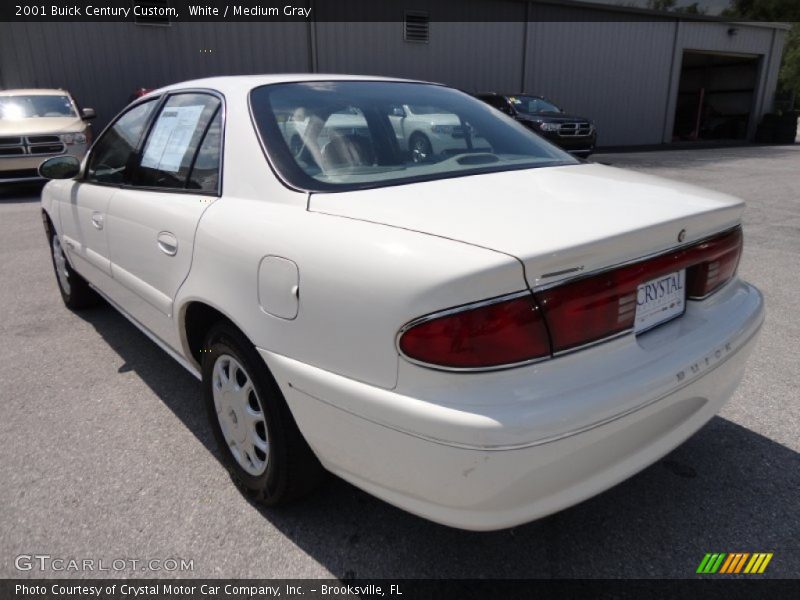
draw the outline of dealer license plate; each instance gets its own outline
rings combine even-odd
[[[634,333],[640,333],[682,314],[685,308],[685,270],[680,270],[651,280],[639,285],[637,289],[637,303],[634,326]]]

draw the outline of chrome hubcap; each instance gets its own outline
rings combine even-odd
[[[65,293],[69,294],[71,289],[66,259],[59,239],[57,235],[54,235],[52,242],[52,250],[56,273],[59,284]]]
[[[213,396],[217,417],[225,440],[232,454],[242,468],[251,475],[258,476],[264,473],[267,467],[269,456],[269,439],[263,407],[249,376],[240,363],[232,356],[224,354],[216,359],[212,373],[212,384]]]

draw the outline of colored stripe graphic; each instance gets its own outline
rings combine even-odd
[[[726,556],[726,553],[708,553],[701,562],[696,572],[706,574],[711,574],[716,573]]]
[[[750,555],[750,553],[743,553],[734,570],[732,571],[735,573],[739,573]]]
[[[774,553],[706,553],[695,573],[702,574],[738,574],[743,572],[745,574],[763,574]]]
[[[758,553],[753,555],[753,557],[745,569],[744,573],[755,574],[760,574],[764,572],[774,553]]]
[[[732,566],[736,561],[739,555],[736,554],[728,554],[727,558],[720,569],[720,573],[729,573]]]
[[[773,553],[767,553],[765,558],[763,562],[761,564],[760,568],[758,572],[759,574],[764,573],[765,570],[767,566],[771,560],[773,556]]]
[[[729,555],[730,561],[726,563],[720,571],[720,573],[725,573],[729,574],[738,572],[742,567],[745,561],[749,555],[749,553],[734,553]]]

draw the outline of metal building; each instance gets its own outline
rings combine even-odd
[[[741,23],[560,0],[390,0],[397,20],[377,22],[360,21],[375,5],[374,0],[305,1],[317,20],[309,22],[176,22],[167,24],[58,22],[0,23],[0,87],[62,87],[70,90],[83,105],[97,109],[99,128],[120,111],[134,90],[210,75],[281,72],[328,72],[384,75],[439,81],[470,91],[527,92],[548,96],[571,112],[595,119],[603,146],[648,145],[698,138],[701,122],[713,124],[718,138],[752,139],[762,114],[771,111],[787,25],[778,24]]]

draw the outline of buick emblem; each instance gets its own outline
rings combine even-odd
[[[682,229],[679,233],[677,237],[678,242],[681,243],[685,240],[686,234],[686,230],[684,229]]]

